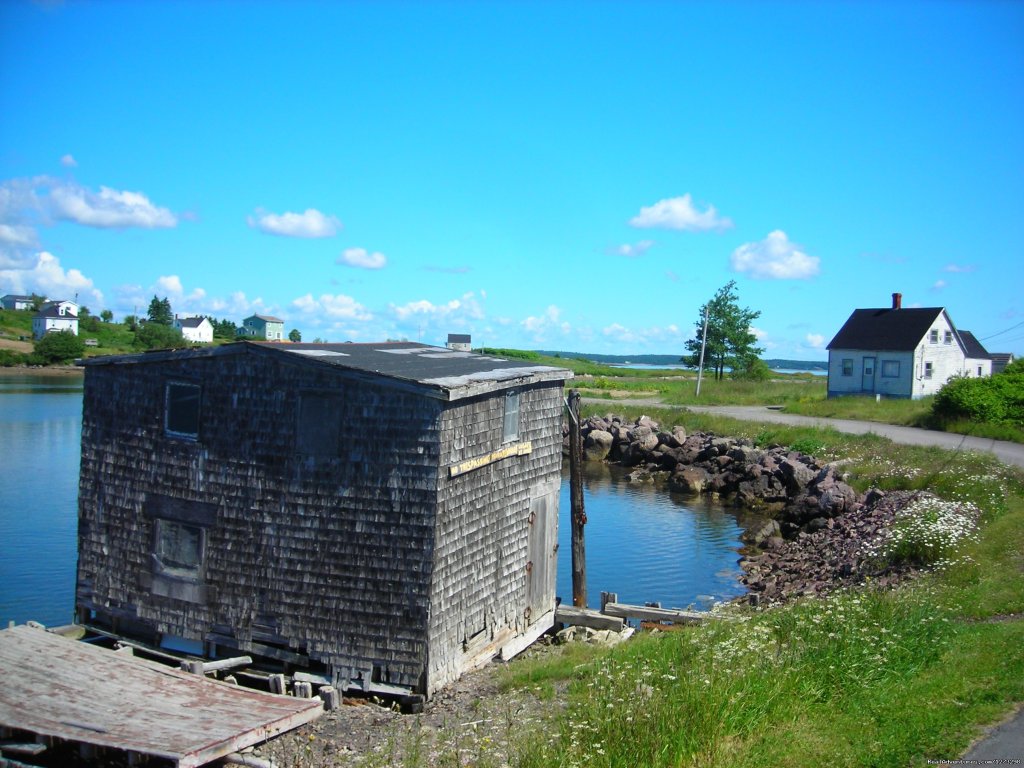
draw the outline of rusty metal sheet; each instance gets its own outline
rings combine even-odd
[[[208,679],[145,660],[99,648],[26,625],[0,630],[0,672],[8,682],[0,687],[0,725],[47,736],[170,759],[183,768],[196,767],[319,718],[323,711],[320,699],[300,699],[264,693]]]

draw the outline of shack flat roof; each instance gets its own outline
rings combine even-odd
[[[0,668],[8,681],[17,680],[17,685],[0,685],[0,725],[44,736],[169,759],[181,768],[200,766],[318,718],[323,711],[320,699],[299,699],[265,693],[211,680],[132,656],[99,648],[26,625],[0,630]]]
[[[574,377],[570,370],[550,366],[411,342],[349,343],[295,343],[242,341],[212,349],[169,350],[132,355],[91,358],[80,363],[87,367],[99,365],[144,363],[150,361],[249,353],[280,356],[291,361],[331,366],[339,370],[384,377],[397,381],[424,386],[435,391],[444,399],[453,400],[524,383],[544,381],[562,381]]]

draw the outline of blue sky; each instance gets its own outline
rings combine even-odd
[[[167,295],[176,311],[240,319],[255,312],[276,315],[309,340],[358,341],[404,338],[442,344],[448,332],[471,333],[475,344],[624,354],[681,353],[703,302],[734,278],[742,305],[761,311],[754,327],[768,356],[816,360],[854,307],[888,306],[898,290],[906,306],[946,306],[958,327],[973,331],[991,351],[1024,351],[1024,4],[1013,2],[506,2],[0,2],[0,294],[38,292],[112,310],[118,318]]]

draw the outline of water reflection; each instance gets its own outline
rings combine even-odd
[[[683,497],[651,483],[631,483],[626,480],[626,469],[588,461],[584,470],[587,522],[585,526],[589,604],[599,608],[601,591],[618,592],[619,601],[638,604],[656,600],[666,607],[699,606],[713,600],[725,600],[742,594],[737,563],[741,529],[734,512],[706,499]],[[571,602],[571,557],[568,465],[564,465],[560,507],[558,594],[566,602]]]

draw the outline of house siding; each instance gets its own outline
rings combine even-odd
[[[87,369],[82,437],[78,606],[151,627],[159,633],[202,642],[214,637],[245,652],[257,641],[284,647],[331,667],[336,684],[371,680],[417,689],[424,675],[436,507],[440,409],[438,401],[382,386],[347,380],[334,372],[235,355],[182,364],[172,361],[129,366],[98,367]],[[207,529],[201,589],[185,588],[174,597],[162,593],[153,569],[154,516],[146,510],[155,498],[213,505],[215,520]],[[338,435],[343,454],[333,458],[297,453],[300,393],[313,391],[345,404]],[[171,381],[198,381],[202,388],[202,415],[198,440],[177,439],[164,434],[164,386]]]
[[[442,471],[438,497],[436,566],[431,589],[432,604],[441,609],[431,612],[429,686],[432,692],[493,655],[489,650],[545,621],[550,626],[555,597],[554,590],[558,497],[561,462],[562,387],[560,382],[520,389],[520,431],[516,443],[530,442],[530,454],[505,458],[452,478]],[[452,466],[502,448],[504,391],[449,406],[441,417],[442,467]],[[543,539],[530,559],[531,526]],[[527,583],[532,574],[542,585],[528,594]],[[530,519],[533,507],[543,510]]]

